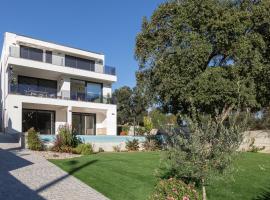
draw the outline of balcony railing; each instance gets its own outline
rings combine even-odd
[[[67,67],[71,67],[65,65],[65,56],[64,54],[58,55],[53,54],[50,61],[52,62],[50,62],[46,61],[46,54],[47,53],[43,52],[41,57],[40,55],[38,60],[34,58],[32,59],[28,58],[24,58],[22,59],[27,59],[37,61],[39,62],[50,63],[54,65],[62,66]],[[98,73],[106,74],[111,75],[116,75],[116,71],[115,67],[109,66],[103,66],[103,65],[96,62],[93,69],[89,67],[89,70],[87,69],[83,69],[81,70],[91,71]],[[18,58],[22,58],[20,54],[20,47],[14,46],[10,46],[9,51],[9,56],[12,57]],[[76,67],[72,67],[70,68],[74,68]],[[81,68],[77,68],[75,69],[79,69]],[[39,58],[42,57],[42,59]]]
[[[51,98],[58,99],[71,100],[87,102],[99,103],[110,104],[115,104],[112,98],[103,96],[98,98],[86,98],[82,96],[78,97],[79,96],[75,96],[69,91],[65,90],[59,91],[61,92],[54,91],[50,89],[45,89],[41,91],[39,90],[31,89],[31,88],[23,90],[21,89],[16,85],[10,85],[9,88],[9,94],[16,94],[28,96],[32,96],[44,98]]]
[[[105,65],[105,74],[114,75],[116,75],[116,68],[114,67]]]

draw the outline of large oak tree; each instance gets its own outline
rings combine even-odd
[[[231,110],[237,108],[257,108],[269,106],[270,94],[270,1],[250,0],[173,0],[161,4],[154,12],[150,20],[143,18],[142,29],[136,39],[135,55],[140,65],[137,75],[138,85],[152,103],[161,107],[166,111],[188,113],[191,106],[195,106],[201,112],[213,115],[218,115],[223,121]]]

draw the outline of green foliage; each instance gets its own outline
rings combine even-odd
[[[246,127],[246,119],[240,123],[236,123],[237,113],[231,117],[224,123],[220,123],[214,120],[209,116],[196,114],[191,117],[184,117],[185,121],[188,125],[186,129],[173,129],[174,134],[168,141],[168,149],[165,153],[162,167],[161,168],[161,177],[178,177],[188,183],[192,183],[194,182],[198,185],[202,184],[209,179],[217,174],[222,174],[228,172],[231,166],[231,164],[237,153],[236,151],[242,141],[242,133]]]
[[[70,153],[74,150],[72,149],[76,147],[81,143],[82,143],[80,139],[76,137],[76,136],[72,131],[70,127],[66,125],[59,127],[58,132],[57,136],[56,134],[56,139],[54,142],[54,144],[51,150],[53,151],[60,152],[65,152]]]
[[[94,150],[93,149],[93,145],[89,144],[89,143],[85,144],[79,144],[76,148],[75,147],[73,151],[78,154],[87,155],[93,154]]]
[[[43,146],[42,142],[39,137],[37,132],[36,132],[34,128],[30,128],[27,132],[28,132],[27,139],[27,144],[29,149],[34,150],[40,151],[43,150]]]
[[[155,105],[160,105],[163,111],[175,113],[180,112],[190,114],[190,108],[194,106],[203,113],[211,114],[212,116],[221,115],[225,118],[233,108],[254,108],[268,106],[270,99],[270,86],[269,82],[270,72],[270,17],[269,13],[270,1],[240,1],[230,0],[226,1],[208,0],[201,1],[195,0],[172,0],[161,4],[154,12],[149,20],[143,19],[141,32],[137,35],[135,55],[141,67],[137,73],[137,85],[144,93],[149,102]]]
[[[154,127],[153,122],[152,124],[152,120],[149,116],[145,116],[143,120],[144,125],[146,133],[150,133],[150,132]]]
[[[99,147],[98,152],[104,152],[104,149],[101,147]]]
[[[265,149],[265,146],[261,147],[258,147],[254,145],[255,141],[255,138],[251,138],[251,141],[249,145],[249,149],[246,151],[256,153]]]
[[[140,126],[135,126],[135,134],[138,135],[142,136],[146,133],[150,133],[145,130],[148,130],[144,127]]]
[[[118,145],[114,146],[113,147],[113,151],[116,152],[120,152],[121,151],[121,147]]]
[[[269,130],[270,128],[270,109],[268,108],[265,109],[261,111],[262,117],[260,118],[256,118],[253,116],[250,118],[249,123],[249,128],[252,130]]]
[[[156,109],[152,111],[151,111],[149,115],[153,128],[154,128],[158,129],[163,130],[165,126],[175,126],[177,123],[177,117],[175,115],[171,114],[165,114],[160,111]]]
[[[174,178],[170,178],[170,179],[161,180],[157,185],[154,192],[149,199],[152,200],[167,200],[165,199],[172,200],[198,200],[199,198],[199,196],[193,186],[185,184],[185,183],[180,180]]]
[[[144,114],[145,116],[147,106],[147,102],[144,97],[143,93],[136,88],[136,87],[132,89],[127,86],[125,86],[115,90],[112,96],[116,100],[117,104],[117,118],[118,124],[122,124],[121,125],[129,123],[134,125],[142,123],[143,119]]]
[[[130,129],[130,126],[126,125],[123,125],[122,127],[122,131],[123,131],[127,133],[128,133]]]
[[[143,145],[144,150],[149,151],[154,151],[161,150],[162,148],[162,144],[160,140],[155,136],[148,135],[147,137],[146,135],[146,140],[144,141],[142,145]]]
[[[138,151],[139,149],[139,140],[137,139],[132,139],[134,140],[130,140],[126,142],[126,149],[129,151]]]

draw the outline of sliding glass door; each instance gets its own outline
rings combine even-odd
[[[80,135],[95,135],[96,133],[96,116],[95,114],[81,113],[73,113],[72,116],[72,127],[75,134]]]
[[[36,131],[40,132],[40,134],[54,134],[55,130],[54,131],[55,119],[55,112],[53,111],[41,110],[23,109],[22,114],[22,124],[23,132],[25,132],[29,129],[33,127]]]

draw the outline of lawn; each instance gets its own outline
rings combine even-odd
[[[159,153],[155,152],[148,153],[142,152],[137,152],[133,153],[101,153],[72,159],[62,160],[49,160],[58,166],[97,190],[113,200],[120,200],[135,199],[142,200],[147,198],[153,189],[156,182],[157,181],[154,175],[155,170],[158,166],[159,162]],[[235,170],[232,176],[225,180],[220,179],[212,182],[210,186],[207,187],[207,195],[210,200],[237,200],[241,199],[250,200],[270,200],[270,154],[250,153],[243,153],[235,163]]]

